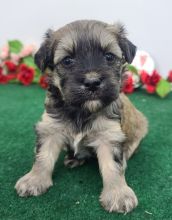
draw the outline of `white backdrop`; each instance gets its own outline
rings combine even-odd
[[[115,21],[120,21],[124,23],[128,31],[130,40],[141,49],[145,50],[151,54],[155,60],[157,68],[162,75],[167,75],[168,71],[172,68],[172,1],[170,0],[125,0],[67,0],[31,0],[27,1],[21,0],[0,0],[0,46],[4,44],[9,39],[13,39],[17,38],[20,39],[26,43],[32,43],[34,42],[39,45],[42,40],[43,34],[48,28],[56,29],[69,22],[79,19],[95,19],[105,21],[111,23]]]

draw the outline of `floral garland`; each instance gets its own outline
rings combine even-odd
[[[148,53],[147,53],[143,51],[138,51],[136,55],[132,64],[127,66],[128,71],[126,71],[126,80],[124,84],[123,91],[126,93],[132,93],[139,87],[144,89],[147,93],[152,94],[156,94],[163,98],[169,94],[172,90],[172,70],[170,71],[169,72],[167,78],[165,79],[161,76],[155,68],[155,66],[153,60]]]
[[[34,62],[34,54],[37,48],[33,45],[28,45],[24,46],[21,41],[17,40],[12,40],[14,41],[8,41],[7,45],[6,45],[1,49],[0,54],[0,84],[6,84],[10,82],[18,82],[26,86],[30,85],[32,83],[39,83],[41,87],[46,88],[47,88],[48,85],[46,81],[47,77],[46,75],[42,75],[41,72],[37,66]]]
[[[130,65],[128,69],[132,69],[132,70],[126,72],[127,77],[124,84],[123,91],[123,92],[128,93],[132,93],[139,87],[144,89],[147,93],[152,94],[156,93],[158,95],[162,98],[163,98],[169,94],[172,90],[172,71],[169,71],[169,75],[168,75],[167,79],[163,79],[157,71],[155,70],[150,74],[152,75],[148,74],[145,70],[138,71],[135,67]],[[135,69],[134,73],[133,70],[134,69]]]
[[[9,41],[8,40],[8,44],[3,47],[0,52],[0,84],[6,84],[10,82],[18,82],[26,86],[30,85],[32,83],[38,83],[43,88],[47,88],[48,84],[47,83],[47,78],[48,78],[46,74],[42,75],[40,70],[34,62],[34,54],[37,48],[33,45],[24,46],[21,41],[17,40]],[[123,88],[123,92],[128,93],[132,93],[138,88],[143,88],[146,92],[151,94],[156,93],[161,97],[165,97],[169,93],[172,91],[172,69],[169,73],[167,79],[163,79],[159,73],[155,70],[153,61],[146,52],[139,51],[132,65],[127,65],[126,78]]]

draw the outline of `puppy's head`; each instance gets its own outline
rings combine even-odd
[[[96,111],[109,104],[118,97],[120,91],[122,78],[122,68],[125,62],[131,63],[135,55],[136,47],[126,38],[124,29],[120,24],[110,25],[97,21],[78,21],[71,23],[56,31],[48,31],[46,38],[35,56],[35,62],[43,72],[48,70],[50,73],[50,83],[57,87],[60,91],[65,103],[75,106],[88,109],[91,111]]]

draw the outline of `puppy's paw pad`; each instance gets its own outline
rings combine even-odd
[[[16,184],[15,187],[16,190],[19,195],[19,196],[23,197],[30,196],[36,196],[40,195],[45,192],[46,192],[49,187],[52,186],[52,180],[48,177],[44,176],[39,176],[39,174],[33,174],[31,171],[24,176],[19,179]]]
[[[116,188],[113,190],[108,191],[106,190],[103,191],[100,197],[100,201],[102,205],[107,211],[112,212],[112,211],[122,213],[127,213],[131,211],[138,205],[138,201],[136,196],[132,189],[131,188],[127,186],[124,186],[118,189]]]

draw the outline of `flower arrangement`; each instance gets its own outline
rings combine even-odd
[[[7,45],[2,48],[0,52],[0,84],[6,84],[10,82],[17,82],[22,84],[26,86],[30,85],[32,83],[38,83],[43,88],[47,88],[48,84],[46,83],[48,78],[46,74],[42,75],[41,72],[34,62],[34,58],[33,58],[36,48],[34,45],[30,45],[24,46],[21,41],[17,40],[11,40],[13,41],[8,41]],[[163,79],[159,73],[155,69],[155,65],[153,60],[148,53],[142,51],[138,51],[134,60],[132,64],[127,66],[126,76],[127,76],[122,90],[126,93],[132,93],[138,88],[142,88],[151,94],[156,93],[161,97],[165,97],[172,89],[172,69],[169,73],[167,79]]]
[[[135,91],[139,87],[144,89],[147,93],[152,94],[156,93],[158,95],[162,98],[172,91],[172,69],[168,74],[167,79],[164,79],[158,72],[155,68],[155,65],[152,58],[151,58],[149,54],[143,51],[138,51],[136,55],[132,64],[127,66],[128,71],[126,71],[126,76],[127,74],[126,80],[124,84],[123,91],[126,93],[131,93]]]
[[[138,71],[134,66],[130,65],[128,67],[129,70],[126,73],[127,77],[126,78],[125,84],[124,82],[123,92],[128,93],[132,93],[139,87],[144,89],[147,93],[152,94],[156,93],[158,95],[162,98],[172,91],[172,71],[170,71],[168,76],[167,79],[163,79],[157,71],[155,70],[150,74],[144,70]]]
[[[34,62],[34,60],[33,56],[35,52],[36,48],[34,45],[28,45],[24,46],[21,41],[17,40],[11,40],[13,41],[8,41],[7,45],[6,45],[1,49],[0,54],[0,84],[6,84],[10,82],[18,82],[26,86],[30,85],[32,83],[39,83],[43,88],[47,88],[46,75],[42,75],[39,69]]]

